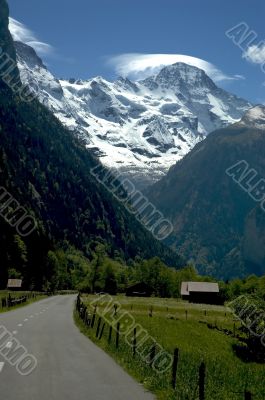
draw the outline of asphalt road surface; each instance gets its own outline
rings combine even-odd
[[[137,383],[106,354],[80,333],[73,320],[73,309],[75,296],[55,296],[16,310],[0,315],[0,399],[7,400],[117,400],[150,400],[156,398]],[[26,373],[34,366],[33,358],[26,358],[19,366],[15,357],[11,359],[14,365],[10,365],[11,350],[15,350],[15,345],[12,339],[5,341],[9,334],[5,332],[5,329],[13,335],[28,353],[36,357],[37,367],[28,375],[21,375],[18,371]]]

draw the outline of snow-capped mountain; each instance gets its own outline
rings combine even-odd
[[[245,113],[240,122],[241,125],[243,125],[256,128],[256,129],[260,129],[264,130],[265,128],[265,109],[264,105],[258,105],[252,108],[251,108]]]
[[[158,74],[141,81],[133,82],[127,79],[120,78],[114,82],[110,82],[100,77],[84,81],[75,79],[57,80],[48,70],[32,48],[20,42],[15,42],[20,73],[23,82],[31,87],[36,93],[40,101],[46,105],[69,129],[73,130],[85,140],[88,148],[101,158],[102,163],[111,168],[117,168],[129,176],[139,185],[145,185],[153,182],[163,176],[168,169],[192,149],[196,143],[205,138],[209,132],[236,122],[252,104],[217,87],[204,71],[196,67],[181,63],[163,68]]]

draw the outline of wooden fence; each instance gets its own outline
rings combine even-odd
[[[22,297],[17,297],[13,296],[13,298],[10,293],[6,296],[1,298],[1,305],[2,309],[9,308],[11,308],[17,305],[23,304],[32,299],[36,299],[37,296],[41,294],[40,293],[32,292],[28,292],[30,293],[25,293],[20,296]]]

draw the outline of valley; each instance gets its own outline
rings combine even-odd
[[[264,41],[254,42],[259,35],[250,26],[262,33],[264,6],[257,0],[251,5],[208,1],[171,2],[167,5],[162,0],[125,2],[121,0],[96,2],[32,1],[0,0],[0,396],[5,400],[125,400],[263,400],[265,395],[265,121],[264,84],[260,76],[265,60]],[[238,42],[242,39],[251,39],[244,48]]]

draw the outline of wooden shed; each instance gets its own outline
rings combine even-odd
[[[153,291],[148,285],[143,282],[139,282],[127,288],[126,292],[126,296],[135,297],[149,297],[152,295]]]
[[[22,286],[22,279],[8,279],[7,288],[7,289],[12,290],[21,290]]]
[[[181,295],[183,300],[187,300],[192,303],[212,304],[216,304],[220,303],[219,294],[219,287],[218,283],[206,282],[182,282],[181,289]]]

